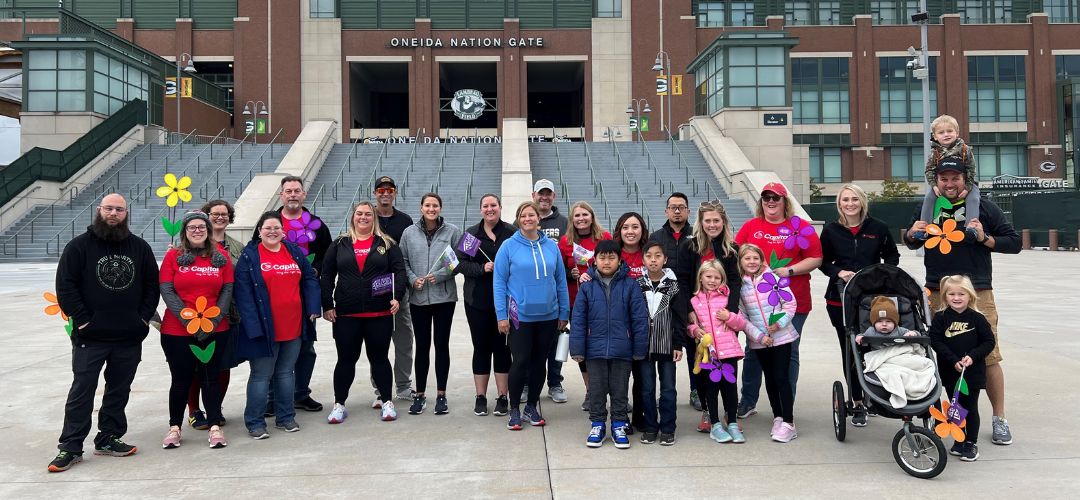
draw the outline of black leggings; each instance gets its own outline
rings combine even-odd
[[[456,306],[455,301],[437,304],[425,305],[410,305],[416,343],[415,361],[416,392],[425,393],[430,363],[430,353],[432,342],[432,326],[434,323],[434,338],[436,358],[435,367],[438,391],[442,392],[446,390],[450,364],[449,342],[452,322]]]
[[[713,424],[720,422],[720,400],[722,396],[723,408],[728,424],[737,422],[737,407],[739,402],[737,377],[739,372],[737,359],[723,360],[723,363],[731,364],[734,369],[735,382],[730,382],[723,377],[720,382],[713,382],[708,374],[710,370],[704,369],[698,374],[699,378],[698,383],[700,387],[706,387],[705,396],[703,400],[703,407],[709,412],[710,420]]]
[[[789,377],[792,351],[792,342],[778,346],[756,349],[755,352],[762,368],[767,392],[774,417],[782,417],[785,423],[793,424],[793,404],[794,398]]]
[[[826,308],[832,324],[836,330],[841,349],[842,363],[842,367],[850,349],[849,340],[844,327],[843,307],[829,304]],[[847,382],[852,401],[862,401],[864,396],[855,367],[854,357],[851,357],[847,369]],[[855,357],[860,354],[854,353]]]
[[[507,337],[498,331],[498,323],[496,314],[494,310],[487,311],[475,308],[466,303],[464,308],[471,333],[473,346],[472,367],[473,375],[490,375],[494,363],[494,372],[498,374],[509,373],[511,365],[511,355]]]
[[[958,401],[962,408],[966,409],[968,413],[966,417],[966,424],[963,430],[965,434],[965,442],[977,443],[980,429],[981,420],[978,406],[981,389],[970,388],[968,396],[960,392],[958,396]],[[956,380],[952,380],[951,383],[943,382],[950,393],[955,386]],[[952,371],[953,367],[944,367]],[[948,397],[951,402],[951,392]]]
[[[370,365],[371,375],[384,402],[392,398],[392,369],[388,356],[392,335],[394,316],[389,315],[374,317],[360,317],[338,316],[333,324],[333,333],[338,357],[333,380],[335,396],[335,402],[344,405],[349,395],[350,388],[355,378],[356,364],[359,360],[364,342],[367,341],[367,358]]]
[[[512,355],[512,363],[509,375],[509,396],[511,409],[517,409],[521,403],[520,398],[523,387],[527,384],[529,389],[527,405],[537,405],[546,375],[546,366],[551,345],[557,335],[558,319],[535,322],[520,322],[520,328],[515,329],[512,322],[508,340]],[[529,381],[525,380],[528,375]]]
[[[171,382],[168,401],[170,426],[182,426],[185,420],[185,410],[191,385],[197,376],[201,387],[203,402],[207,415],[207,420],[215,425],[221,420],[221,400],[219,378],[221,355],[224,349],[222,343],[216,343],[214,353],[205,364],[197,359],[190,346],[193,345],[205,350],[208,345],[227,334],[223,332],[213,334],[203,342],[198,342],[192,334],[182,336],[161,334],[161,345],[171,372]]]

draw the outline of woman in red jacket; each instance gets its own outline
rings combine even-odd
[[[185,418],[184,410],[193,379],[198,378],[210,423],[208,439],[211,448],[226,447],[225,438],[217,423],[221,421],[221,399],[219,383],[220,362],[229,325],[225,319],[230,305],[233,288],[233,268],[225,251],[209,238],[211,227],[210,218],[200,210],[184,214],[178,247],[169,251],[164,258],[159,277],[161,294],[168,311],[163,317],[161,328],[161,344],[169,366],[172,378],[169,394],[169,429],[163,441],[163,449],[179,448],[181,439],[181,426]],[[209,358],[201,357],[198,353],[210,353]]]
[[[567,270],[567,283],[572,316],[573,307],[578,292],[579,284],[591,280],[587,272],[593,261],[593,254],[598,241],[611,239],[611,235],[603,229],[597,220],[593,209],[587,202],[579,201],[572,206],[570,224],[558,245]],[[578,363],[586,388],[588,387],[588,377],[586,363]],[[587,393],[581,407],[583,411],[589,411],[589,398]]]

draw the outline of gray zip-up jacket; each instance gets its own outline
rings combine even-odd
[[[434,234],[430,235],[423,226],[424,222],[422,218],[403,232],[399,245],[404,258],[405,268],[409,281],[409,304],[414,305],[428,305],[458,301],[455,275],[458,273],[448,273],[446,267],[440,266],[432,273],[437,281],[433,284],[427,281],[421,290],[415,290],[412,284],[429,273],[448,245],[452,255],[460,241],[463,232],[457,226],[445,222],[440,216]]]

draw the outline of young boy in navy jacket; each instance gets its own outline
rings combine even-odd
[[[610,395],[613,442],[617,449],[626,449],[630,446],[626,430],[628,426],[628,387],[632,361],[644,359],[648,352],[648,308],[637,282],[628,276],[629,268],[621,259],[620,248],[613,240],[602,240],[595,248],[594,264],[588,271],[589,280],[583,280],[576,299],[571,326],[570,355],[577,362],[585,361],[589,374],[590,419],[593,423],[586,444],[591,447],[601,447],[606,437],[607,401]]]

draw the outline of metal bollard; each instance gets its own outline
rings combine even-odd
[[[1022,229],[1022,250],[1031,250],[1032,246],[1031,245],[1031,229]]]
[[[1049,229],[1049,251],[1058,251],[1058,229]]]

